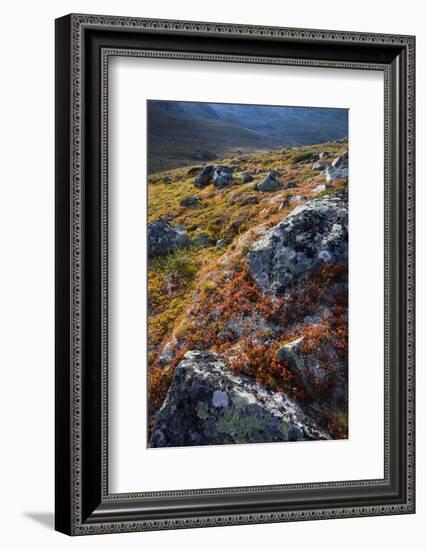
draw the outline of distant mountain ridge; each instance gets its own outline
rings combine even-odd
[[[224,155],[233,155],[255,150],[266,150],[289,146],[311,145],[342,138],[348,136],[348,111],[344,109],[300,107],[288,107],[253,105],[148,100],[148,155],[149,173],[190,164],[199,161],[208,161]]]

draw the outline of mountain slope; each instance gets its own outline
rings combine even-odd
[[[269,432],[263,422],[276,424],[262,403],[285,395],[334,439],[347,437],[347,202],[347,177],[328,178],[332,166],[349,157],[347,140],[217,159],[215,165],[232,167],[232,179],[225,185],[218,186],[212,181],[199,185],[197,179],[202,167],[181,167],[148,177],[148,236],[154,229],[165,246],[150,254],[148,264],[148,396],[149,431],[159,429],[152,442],[154,446],[213,443],[210,425],[218,420],[228,425],[228,415],[234,416],[235,391],[226,389],[230,405],[207,407],[213,395],[221,395],[236,376],[250,396],[250,407],[238,411],[238,425],[233,427],[236,442],[257,441],[258,430],[262,431],[262,440],[310,439],[309,432],[283,425],[284,433]],[[165,433],[163,423],[174,413],[180,391],[182,361],[200,352],[216,354],[224,370],[214,376],[203,367],[202,395],[196,392],[184,398],[188,408],[171,425],[175,434]],[[186,233],[185,243],[171,247],[165,230]],[[267,190],[260,185],[274,173],[278,185]],[[193,387],[192,382],[200,380],[197,372],[190,368],[187,373],[194,380],[181,388]],[[201,411],[196,427],[188,431],[185,427]],[[259,412],[262,422],[253,425],[253,411]],[[229,442],[221,431],[221,443]],[[245,418],[253,429],[246,432],[247,425]],[[258,394],[256,383],[264,388]]]
[[[148,157],[149,173],[192,164],[198,161],[206,161],[243,152],[264,151],[286,146],[295,146],[315,144],[345,137],[348,133],[347,118],[347,111],[343,109],[328,109],[204,103],[163,101],[149,100],[148,105]]]

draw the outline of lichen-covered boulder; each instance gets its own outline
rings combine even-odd
[[[233,173],[230,167],[224,166],[216,166],[213,173],[213,183],[217,188],[225,187],[231,184],[233,180]]]
[[[247,172],[242,175],[242,182],[244,183],[248,183],[253,181],[254,179],[251,173]]]
[[[262,290],[275,294],[283,293],[288,287],[297,282],[308,272],[328,262],[346,264],[348,259],[348,204],[346,191],[341,191],[334,194],[313,200],[296,208],[278,224],[269,230],[254,243],[248,253],[248,262],[251,275]]]
[[[151,257],[169,253],[178,248],[184,248],[190,245],[190,240],[184,227],[174,225],[164,218],[161,218],[149,224],[148,225],[148,256]]]
[[[280,393],[274,393],[247,377],[230,372],[223,360],[215,353],[208,351],[188,351],[175,370],[173,381],[166,398],[159,412],[152,432],[151,447],[166,447],[242,443],[256,443],[286,441],[330,439],[330,435],[305,414],[297,403]]]

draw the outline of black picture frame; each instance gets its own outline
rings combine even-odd
[[[415,513],[414,398],[414,270],[415,38],[411,36],[178,21],[72,14],[56,20],[56,443],[56,530],[71,535],[77,535],[241,524]],[[200,490],[121,494],[108,494],[107,447],[107,405],[108,401],[107,356],[107,168],[105,146],[108,109],[106,83],[108,59],[112,55],[138,55],[163,58],[258,63],[383,70],[385,85],[385,193],[385,386],[384,479],[371,480]]]

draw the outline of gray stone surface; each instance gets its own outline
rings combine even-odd
[[[149,224],[148,225],[148,255],[151,257],[169,253],[178,248],[185,248],[191,243],[184,227],[173,225],[163,217]]]
[[[192,239],[192,244],[197,247],[203,247],[211,245],[209,244],[214,244],[214,241],[212,241],[207,233],[202,232],[198,234]]]
[[[342,155],[335,158],[331,164],[325,171],[326,178],[327,182],[331,182],[337,179],[348,179],[348,154],[346,153]]]
[[[263,192],[273,192],[278,190],[282,188],[281,184],[277,178],[279,173],[275,170],[271,170],[268,174],[266,178],[261,182],[256,185],[256,190]]]
[[[280,361],[285,362],[286,366],[303,386],[310,401],[309,412],[314,417],[316,416],[315,411],[319,408],[327,408],[330,410],[336,409],[338,401],[342,401],[347,405],[347,360],[341,360],[333,349],[328,350],[332,357],[331,359],[334,369],[332,374],[325,369],[325,364],[316,353],[304,354],[302,347],[304,337],[300,337],[290,342],[287,342],[278,349],[276,353],[276,358]],[[317,390],[323,384],[327,384],[329,388],[325,395]],[[334,289],[330,289],[331,293],[339,291],[339,286]]]
[[[242,182],[244,183],[248,183],[253,181],[254,179],[252,175],[248,172],[247,172],[242,175]]]
[[[348,215],[347,192],[343,191],[308,202],[296,208],[278,224],[269,230],[254,243],[248,253],[248,259],[250,272],[257,284],[262,290],[275,294],[280,294],[306,274],[326,262],[347,263],[348,255]]]
[[[217,188],[225,187],[231,184],[233,180],[233,176],[232,169],[226,166],[218,166],[214,169],[213,178],[213,183]]]
[[[171,447],[195,445],[208,445],[330,439],[329,434],[304,413],[298,404],[284,395],[272,392],[245,376],[233,374],[217,354],[209,351],[188,351],[175,370],[171,387],[159,412],[152,432],[151,447]]]
[[[196,177],[194,183],[195,187],[202,188],[208,185],[212,182],[214,170],[214,166],[210,165],[209,165],[205,167],[201,170],[201,171]]]
[[[187,197],[181,200],[179,204],[180,204],[180,206],[192,208],[197,208],[201,202],[201,198],[195,195],[193,196]]]

